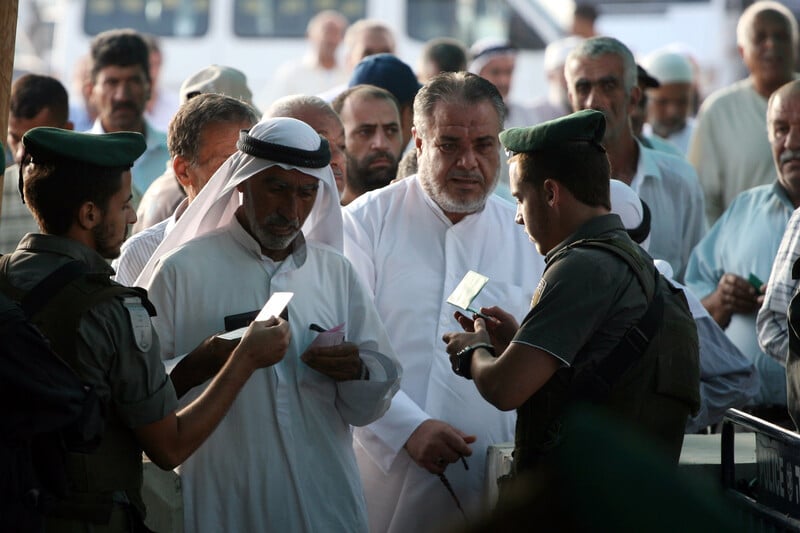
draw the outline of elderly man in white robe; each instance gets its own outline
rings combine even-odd
[[[136,282],[150,290],[159,314],[153,323],[162,341],[162,358],[172,364],[210,333],[223,329],[225,318],[259,309],[274,292],[295,292],[287,308],[292,340],[283,360],[253,376],[214,433],[181,468],[185,529],[194,532],[245,531],[294,531],[358,532],[367,530],[365,502],[352,446],[351,427],[371,423],[385,412],[398,385],[400,371],[369,292],[342,253],[342,226],[338,195],[330,165],[329,143],[303,122],[289,118],[265,119],[240,136],[236,153],[217,171],[157,250]],[[318,338],[318,330],[339,327],[347,342],[335,339],[328,347]],[[189,399],[203,392],[200,386],[185,395]]]
[[[491,194],[497,184],[500,153],[498,135],[502,128],[506,106],[495,86],[477,75],[462,72],[441,74],[429,81],[416,96],[414,110],[418,174],[360,197],[344,209],[345,253],[369,286],[404,370],[401,388],[387,413],[378,421],[356,430],[356,453],[365,487],[371,532],[420,532],[440,530],[443,524],[461,521],[457,505],[437,475],[445,473],[468,518],[481,512],[484,501],[486,448],[491,444],[514,440],[515,412],[501,412],[481,398],[474,386],[452,373],[441,336],[456,325],[453,308],[444,301],[470,269],[490,278],[472,307],[502,303],[515,317],[524,317],[544,267],[543,259],[530,244],[521,227],[514,224],[514,206]],[[469,471],[461,465],[465,455]]]

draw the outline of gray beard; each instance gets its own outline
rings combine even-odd
[[[499,182],[499,166],[494,177],[494,182],[492,186],[488,188],[485,195],[472,201],[461,201],[450,196],[444,187],[437,183],[426,169],[422,168],[418,168],[418,179],[423,189],[443,211],[451,213],[472,213],[480,211],[485,205],[487,199],[495,190]]]

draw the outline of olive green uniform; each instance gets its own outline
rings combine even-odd
[[[648,306],[647,297],[635,273],[627,263],[613,253],[592,247],[584,246],[567,249],[569,245],[583,239],[613,239],[625,243],[652,268],[652,259],[629,239],[618,216],[611,214],[593,218],[584,224],[572,235],[548,253],[545,260],[548,266],[533,297],[532,306],[512,342],[530,345],[556,357],[563,365],[545,385],[519,408],[516,432],[515,467],[517,472],[531,468],[540,457],[561,441],[560,422],[564,410],[577,398],[570,388],[574,374],[609,355],[631,327],[637,325]],[[674,456],[675,443],[679,452],[689,406],[675,398],[661,395],[661,390],[656,391],[656,361],[643,359],[631,366],[639,383],[620,386],[610,408],[624,417],[647,420],[648,430],[660,437],[667,435],[665,443]],[[627,407],[619,411],[620,406],[635,406],[638,412],[631,417]]]
[[[126,457],[141,456],[141,450],[131,429],[161,420],[176,410],[177,402],[175,391],[160,359],[158,338],[152,330],[147,313],[138,298],[127,295],[107,299],[87,310],[79,321],[74,356],[74,369],[84,381],[92,385],[101,401],[107,406],[107,431],[104,442],[94,454],[106,453],[110,449],[124,448]],[[111,277],[113,271],[98,253],[78,242],[64,237],[38,234],[27,234],[12,255],[7,266],[5,280],[18,290],[27,291],[63,264],[75,260],[85,262],[91,272]],[[143,513],[140,495],[141,481],[141,462],[133,474],[120,474],[125,480],[116,479],[115,454],[111,453],[105,464],[102,458],[86,471],[85,479],[80,479],[80,468],[75,469],[74,459],[81,454],[71,454],[70,480],[77,493],[110,487],[120,488],[111,495],[115,504],[108,524],[91,526],[81,521],[48,518],[47,531],[127,531],[129,516],[124,510],[127,503]],[[122,429],[109,438],[109,429],[115,425]]]

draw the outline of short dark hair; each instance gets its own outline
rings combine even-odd
[[[464,44],[457,40],[452,38],[443,37],[432,39],[427,42],[422,53],[422,60],[434,63],[438,66],[439,72],[456,72],[466,70],[467,66],[467,50]]]
[[[107,66],[141,66],[147,81],[152,82],[150,78],[149,57],[149,48],[143,36],[132,29],[114,29],[99,34],[92,40],[91,47],[92,68],[91,73],[92,80],[95,81],[99,72]]]
[[[395,96],[387,90],[380,87],[368,84],[360,84],[349,88],[340,94],[331,102],[331,106],[337,114],[340,114],[346,100],[351,96],[355,94],[367,98],[387,100],[394,103],[399,115],[401,111],[401,105]]]
[[[502,129],[506,114],[506,108],[501,95],[494,84],[475,74],[463,72],[444,72],[436,75],[423,86],[416,95],[414,102],[414,124],[418,132],[423,136],[427,134],[428,122],[431,118],[435,107],[440,101],[449,102],[464,102],[470,104],[475,104],[485,101],[490,102],[497,113],[500,128]]]
[[[24,172],[24,198],[43,232],[54,235],[65,235],[76,219],[79,208],[89,200],[105,211],[111,197],[120,190],[123,172],[130,169],[126,167],[99,167],[79,162],[71,163],[46,161],[34,164],[29,157],[25,158],[20,172]]]
[[[590,206],[602,206],[611,210],[610,195],[610,164],[606,152],[596,145],[583,141],[572,141],[540,151],[516,154],[513,159],[517,164],[517,170],[522,180],[540,188],[546,179],[553,179],[568,189],[578,201]]]
[[[573,13],[575,17],[584,19],[593,23],[597,20],[598,16],[598,10],[594,5],[585,3],[577,3]]]
[[[63,127],[67,123],[69,112],[68,95],[66,89],[57,79],[47,76],[32,74],[25,74],[12,84],[9,106],[9,110],[12,116],[21,119],[31,119],[35,117],[45,108],[49,109],[53,119]]]
[[[169,123],[167,141],[170,157],[180,156],[192,163],[197,163],[201,145],[201,133],[210,124],[248,122],[252,125],[259,121],[259,113],[250,105],[237,99],[228,96],[212,93],[202,93],[182,104]]]

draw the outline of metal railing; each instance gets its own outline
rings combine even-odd
[[[761,419],[735,409],[729,409],[723,420],[721,447],[721,481],[742,514],[741,522],[745,530],[769,532],[800,531],[800,434],[785,429]],[[735,475],[734,444],[735,425],[754,432],[756,443],[756,478],[752,480],[737,480]]]

